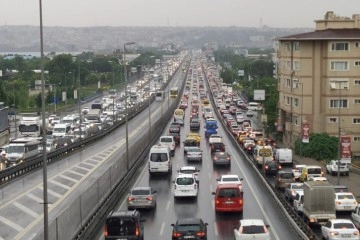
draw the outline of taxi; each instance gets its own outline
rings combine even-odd
[[[196,139],[196,140],[200,146],[201,137],[198,133],[192,132],[190,132],[187,136],[187,138],[191,138]]]
[[[202,101],[202,107],[209,107],[210,105],[210,101],[206,98],[205,97]]]
[[[247,132],[243,133],[245,132],[242,132],[238,134],[237,139],[238,143],[241,144],[242,144],[244,139],[247,138],[249,138],[249,134]]]

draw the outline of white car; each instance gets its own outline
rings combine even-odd
[[[189,161],[200,161],[201,163],[202,159],[202,153],[203,151],[198,147],[188,147],[186,153],[186,160]]]
[[[240,225],[238,229],[236,227],[234,230],[234,239],[237,240],[246,240],[250,239],[263,240],[270,240],[269,225],[266,225],[263,220],[259,219],[244,219],[239,221]]]
[[[236,116],[236,122],[240,124],[244,122],[244,116],[243,116],[239,114],[237,115]]]
[[[338,167],[339,161],[337,160],[332,160],[326,164],[326,171],[331,175],[337,175],[338,171]],[[344,163],[340,161],[340,169],[339,173],[340,175],[344,175],[348,176],[349,174],[349,168],[348,164]]]
[[[181,174],[193,174],[197,182],[199,182],[199,173],[200,169],[199,171],[195,166],[184,166],[182,167],[177,171]]]
[[[242,192],[242,180],[243,180],[241,177],[240,179],[238,175],[222,175],[218,180],[217,178],[217,183],[218,185],[223,184],[237,184]]]
[[[360,239],[358,230],[354,225],[351,220],[345,219],[333,219],[328,221],[325,225],[321,227],[321,231],[323,239],[331,240],[336,239]]]
[[[197,198],[198,194],[198,185],[195,178],[193,174],[179,174],[176,178],[174,182],[174,198],[183,197],[193,197]]]
[[[246,114],[247,117],[253,117],[254,115],[254,111],[252,110],[248,110]]]
[[[211,134],[209,138],[209,143],[210,145],[214,143],[221,143],[222,141],[222,136],[214,134]]]
[[[357,207],[358,203],[356,200],[356,199],[352,193],[348,192],[337,192],[339,193],[335,193],[335,210],[338,211],[352,211]]]
[[[175,152],[175,149],[176,145],[175,140],[173,136],[161,136],[159,142],[160,145],[164,145],[169,147],[171,152],[171,156],[174,156]]]
[[[304,192],[302,191],[298,191],[300,192],[297,192],[295,197],[294,198],[293,203],[293,207],[296,212],[301,213],[303,212],[303,206],[304,196]]]
[[[293,169],[292,170],[292,171],[294,175],[296,180],[299,180],[300,176],[302,172],[302,168],[306,166],[307,165],[303,165],[299,164],[301,165],[295,165]]]
[[[321,181],[328,182],[327,178],[325,177],[312,177],[308,180],[311,181]]]

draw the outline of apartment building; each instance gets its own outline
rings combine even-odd
[[[327,12],[322,20],[315,20],[316,27],[315,31],[277,38],[277,65],[279,100],[279,112],[278,129],[283,131],[283,139],[286,144],[293,146],[296,140],[303,137],[302,130],[306,126],[310,133],[327,133],[334,136],[350,136],[351,142],[352,158],[360,158],[360,14],[354,14],[351,18],[338,16],[331,12]]]

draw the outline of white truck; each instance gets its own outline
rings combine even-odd
[[[329,220],[336,218],[335,201],[335,193],[334,186],[328,182],[322,181],[308,181],[303,184],[304,195],[303,212],[307,225],[314,224],[325,224]]]
[[[88,122],[100,122],[100,120],[101,110],[99,109],[91,109],[86,116],[87,123]]]
[[[275,160],[280,164],[284,164],[292,165],[293,163],[293,154],[291,149],[287,148],[278,148],[280,149],[276,149]]]

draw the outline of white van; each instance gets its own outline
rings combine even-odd
[[[293,157],[292,150],[288,148],[278,148],[280,149],[276,149],[275,160],[280,164],[287,164],[292,165],[293,162],[292,155]]]
[[[71,125],[67,123],[58,123],[60,124],[55,124],[53,130],[52,134],[54,138],[55,137],[65,137],[67,133],[69,133],[71,130]]]
[[[253,158],[256,164],[258,165],[262,165],[264,158],[265,163],[273,161],[273,151],[271,146],[260,146],[258,145],[254,148],[253,153]]]
[[[249,102],[247,107],[248,109],[249,110],[258,111],[262,110],[262,107],[260,103],[254,102]]]
[[[159,144],[160,145],[155,145],[150,149],[149,158],[149,171],[150,175],[154,173],[167,173],[171,174],[172,170],[171,158],[170,149],[168,146],[161,145]]]

